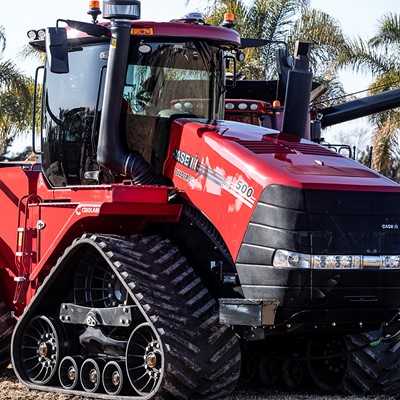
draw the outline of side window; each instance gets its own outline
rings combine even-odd
[[[66,74],[54,74],[47,70],[46,75],[43,111],[42,148],[42,163],[45,174],[52,186],[59,187],[68,185],[97,183],[92,179],[85,179],[86,169],[93,170],[97,168],[93,153],[92,138],[92,131],[102,70],[107,63],[106,58],[101,56],[108,50],[108,46],[102,44],[80,48],[76,51],[70,52],[69,56],[70,72]]]

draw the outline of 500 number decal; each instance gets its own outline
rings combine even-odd
[[[235,188],[239,191],[244,195],[250,198],[252,197],[254,192],[254,188],[250,186],[244,182],[240,179],[239,179],[236,184]]]

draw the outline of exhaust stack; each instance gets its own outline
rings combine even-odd
[[[305,41],[296,41],[294,68],[289,71],[286,90],[282,128],[282,132],[303,138],[306,136],[308,116],[313,74],[309,69],[310,59],[311,42]]]
[[[141,155],[129,153],[122,146],[119,129],[122,102],[131,31],[131,21],[140,19],[140,0],[105,0],[103,17],[111,20],[110,30],[112,35],[107,69],[101,120],[97,150],[97,162],[103,167],[115,173],[131,177],[135,184],[163,184],[163,180],[144,159]]]

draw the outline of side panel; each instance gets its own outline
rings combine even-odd
[[[29,195],[36,197],[37,180],[39,173],[38,171],[33,171],[30,165],[18,165],[12,166],[3,164],[0,168],[0,219],[2,226],[0,233],[0,261],[1,297],[7,304],[9,309],[12,309],[16,285],[14,277],[19,275],[19,271],[16,254],[20,248],[18,248],[17,231],[18,227],[24,227],[28,211],[26,204]],[[35,241],[34,232],[30,230],[30,242]],[[19,258],[20,262],[25,255]]]
[[[234,260],[240,246],[246,228],[254,209],[254,204],[261,193],[265,183],[265,177],[252,170],[252,165],[244,160],[237,159],[231,150],[237,144],[227,141],[230,146],[224,146],[221,142],[221,137],[208,129],[204,129],[204,125],[193,122],[188,122],[181,124],[173,123],[169,150],[165,166],[165,174],[173,180],[174,186],[184,191],[189,201],[202,211],[205,216],[212,222],[224,239]]]
[[[28,195],[36,194],[36,185],[39,172],[30,170],[30,166],[28,164],[25,169],[19,166],[11,167],[6,167],[0,168],[0,219],[2,223],[2,227],[0,237],[0,249],[1,257],[6,264],[1,266],[10,268],[15,271],[14,265],[15,261],[15,254],[17,247],[18,207],[20,199]],[[20,218],[22,223],[26,214],[25,206],[23,202],[20,209]]]

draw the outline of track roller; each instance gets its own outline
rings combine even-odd
[[[260,380],[265,386],[271,386],[275,385],[278,381],[281,369],[281,368],[277,359],[269,356],[263,356],[260,360],[259,365],[258,372]]]
[[[123,372],[123,363],[121,362],[119,363],[115,361],[109,361],[104,368],[102,376],[103,387],[104,387],[106,393],[112,395],[116,395],[121,394],[124,390],[127,381]]]
[[[282,378],[283,382],[287,388],[292,389],[300,386],[303,380],[304,376],[304,369],[302,364],[300,361],[287,359],[283,361],[282,368]]]
[[[81,369],[80,376],[81,384],[83,388],[86,392],[98,392],[101,385],[101,370],[105,364],[105,360],[101,359],[97,359],[87,358],[83,363]]]
[[[76,389],[80,387],[79,371],[83,362],[83,357],[79,356],[72,357],[70,356],[66,356],[61,360],[59,368],[59,380],[61,384],[64,389]]]

